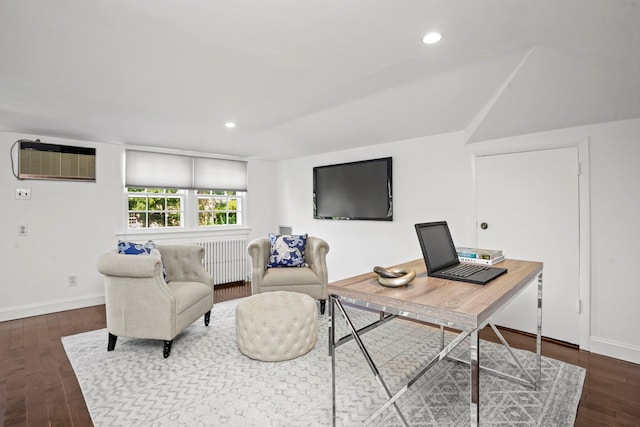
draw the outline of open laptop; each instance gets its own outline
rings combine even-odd
[[[473,264],[461,264],[446,221],[441,221],[415,224],[416,230],[426,265],[428,276],[452,280],[474,283],[483,285],[503,274],[507,272],[506,268],[491,267],[483,265]]]

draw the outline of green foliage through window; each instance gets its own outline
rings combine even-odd
[[[240,224],[241,202],[242,196],[233,191],[197,190],[198,204],[198,222],[199,226],[213,226],[236,225]]]
[[[184,204],[183,190],[154,188],[127,188],[128,198],[128,228],[154,228],[179,227],[183,226]]]
[[[125,188],[127,200],[128,229],[135,229],[193,227],[218,227],[242,225],[242,210],[245,196],[243,192],[211,190],[187,190],[156,188]],[[194,225],[190,225],[195,221],[197,221]]]

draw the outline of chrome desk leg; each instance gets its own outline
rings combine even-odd
[[[512,380],[521,384],[531,387],[535,390],[537,386],[536,381],[530,373],[524,367],[518,358],[515,354],[506,340],[499,330],[493,322],[489,322],[489,324],[498,338],[499,338],[503,345],[508,351],[514,361],[518,366],[523,374],[529,378],[528,383],[525,379],[506,374],[492,369],[487,368],[487,372],[488,371],[499,376],[503,378]]]
[[[537,391],[541,387],[541,363],[542,359],[541,350],[541,339],[542,317],[542,295],[543,273],[540,273],[538,277],[538,290],[537,319],[537,329],[536,344],[537,366],[537,379],[535,385]]]
[[[475,426],[479,425],[479,411],[480,407],[479,394],[479,375],[480,371],[479,358],[479,337],[478,330],[476,329],[470,333],[470,382],[471,386],[470,397],[470,425]]]
[[[328,333],[329,341],[328,345],[330,362],[331,362],[331,376],[332,398],[332,426],[336,426],[336,399],[335,376],[335,325],[334,310],[335,298],[331,294],[328,299]]]
[[[437,363],[443,359],[447,358],[447,355],[454,349],[464,340],[470,335],[470,331],[463,331],[458,335],[452,341],[426,364],[419,373],[418,373],[404,386],[374,413],[363,425],[367,425],[373,421],[378,416],[391,405],[395,403],[399,397],[400,397],[417,381],[430,369]]]
[[[391,392],[380,374],[378,369],[361,339],[355,327],[346,312],[341,302],[337,298],[333,298],[334,304],[339,310],[343,317],[346,321],[349,329],[362,353],[379,385],[383,388],[388,399],[392,397]],[[404,426],[409,426],[409,424],[395,402],[391,403],[396,414]],[[365,424],[368,424],[369,419]],[[335,388],[335,381],[334,386]]]

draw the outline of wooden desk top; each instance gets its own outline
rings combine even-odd
[[[335,295],[415,314],[423,318],[433,319],[437,323],[469,330],[479,327],[500,308],[521,291],[542,272],[543,266],[541,262],[506,260],[495,266],[509,269],[508,272],[485,285],[481,285],[428,277],[423,259],[418,259],[393,267],[416,271],[416,277],[407,287],[391,288],[382,286],[377,281],[377,274],[371,272],[328,284],[328,292]]]

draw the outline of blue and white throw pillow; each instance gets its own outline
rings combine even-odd
[[[124,241],[118,241],[118,254],[135,255],[152,256],[161,260],[161,255],[156,243],[151,240],[143,244],[136,243]],[[162,266],[163,277],[166,283],[169,283],[170,279],[164,265]]]
[[[269,234],[270,246],[270,256],[266,268],[281,267],[307,267],[305,260],[305,252],[307,240],[307,234],[301,235],[278,235],[271,233]]]
[[[118,254],[137,255],[149,255],[151,252],[150,248],[145,244],[136,243],[124,241],[118,241]]]

